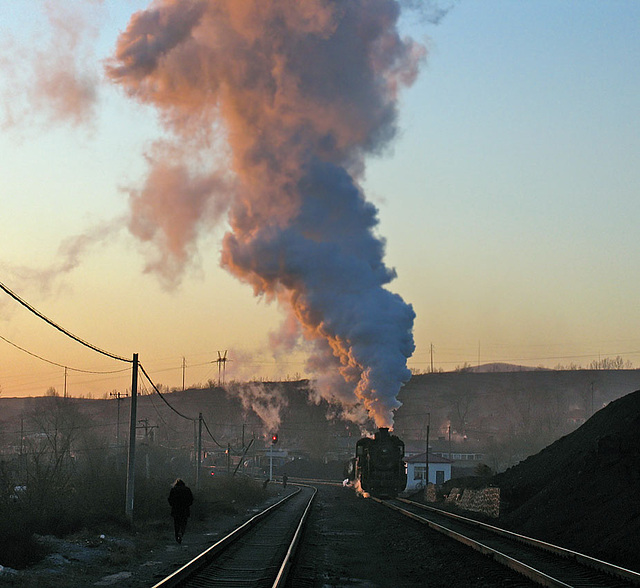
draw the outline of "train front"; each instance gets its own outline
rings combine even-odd
[[[355,477],[362,491],[378,497],[393,497],[405,489],[407,480],[406,471],[406,465],[404,461],[404,442],[395,435],[391,435],[388,428],[380,428],[375,434],[374,438],[367,437],[359,440],[356,444]]]

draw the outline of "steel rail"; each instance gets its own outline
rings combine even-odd
[[[308,486],[311,485],[324,485],[340,487],[344,486],[343,482],[339,482],[334,480],[319,479],[309,478],[303,477],[293,476],[288,479],[292,483],[297,483]]]
[[[640,573],[572,550],[507,530],[434,507],[402,498],[398,498],[399,501],[424,510],[431,511],[452,519],[461,521],[467,524],[490,531],[498,535],[515,540],[526,545],[532,546],[568,559],[572,559],[577,562],[592,568],[634,583],[640,586]]]
[[[439,509],[404,499],[398,497],[398,501],[477,528],[495,535],[499,535],[519,542],[528,546],[547,551],[559,556],[572,559],[581,564],[605,573],[615,575],[621,579],[640,586],[640,574],[588,556],[550,544],[452,513]],[[564,588],[572,586],[492,547],[429,519],[405,509],[390,502],[373,497],[375,501],[423,524],[427,524],[431,528],[484,554],[489,556],[502,565],[506,566],[540,585],[548,587],[560,587]]]
[[[307,505],[288,549],[287,553],[276,578],[271,588],[281,588],[285,586],[288,574],[292,565],[293,557],[294,556],[302,536],[302,532],[306,523],[310,511],[318,489],[311,486],[307,486],[313,489],[313,493]]]
[[[439,524],[424,518],[407,510],[377,498],[373,497],[375,501],[423,524],[427,524],[430,528],[439,532],[484,554],[493,557],[497,562],[510,568],[537,583],[550,588],[572,588],[571,586],[547,575],[525,564],[473,539]]]
[[[302,490],[298,489],[254,516],[226,536],[221,539],[180,568],[156,584],[151,588],[174,588],[191,576],[198,570],[206,566],[218,555],[238,539],[244,535],[257,524]]]

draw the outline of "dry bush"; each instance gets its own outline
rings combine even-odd
[[[34,534],[65,536],[91,529],[101,532],[115,528],[126,533],[143,528],[152,532],[155,524],[164,531],[170,511],[167,499],[170,487],[177,475],[188,479],[191,464],[187,453],[156,446],[151,443],[140,442],[137,450],[134,502],[134,530],[125,514],[126,490],[126,456],[110,447],[106,439],[98,437],[96,426],[88,416],[79,413],[75,404],[57,396],[52,395],[33,404],[25,416],[28,432],[19,458],[12,464],[0,462],[0,565],[21,569],[45,555],[34,540]],[[194,490],[195,499],[192,515],[201,521],[220,512],[237,512],[264,499],[265,493],[260,484],[244,477],[222,476],[213,480],[203,478],[200,490]],[[128,552],[113,552],[115,560],[131,557]]]

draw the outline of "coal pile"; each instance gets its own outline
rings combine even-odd
[[[502,498],[501,524],[507,528],[635,570],[640,572],[640,438],[640,390],[612,402],[598,412],[576,431],[560,439],[540,452],[495,477],[496,484],[501,488]]]

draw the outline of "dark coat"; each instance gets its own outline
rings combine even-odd
[[[186,485],[182,484],[183,485],[175,485],[171,488],[168,501],[171,506],[171,516],[176,517],[190,517],[190,507],[193,502],[193,496],[191,490]]]

